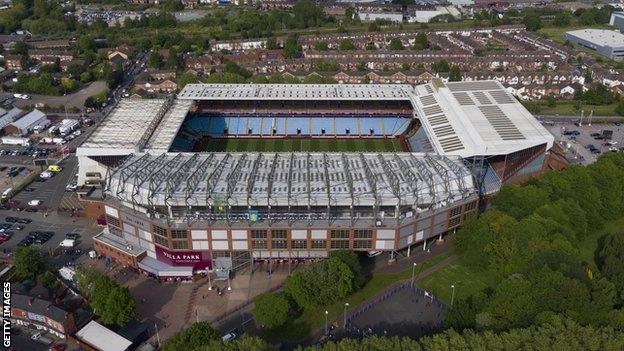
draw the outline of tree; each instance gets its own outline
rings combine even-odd
[[[19,55],[27,56],[28,54],[28,47],[26,43],[22,41],[16,41],[13,49],[13,53]]]
[[[618,115],[623,116],[624,116],[624,99],[620,99],[617,106],[616,105],[615,111]]]
[[[199,82],[197,76],[191,73],[187,72],[179,76],[177,82],[180,89],[184,88],[187,84],[195,83]]]
[[[348,39],[344,39],[340,41],[339,46],[340,50],[347,51],[356,49],[356,47],[352,41]]]
[[[282,293],[265,293],[257,296],[254,300],[253,316],[257,322],[271,329],[281,326],[287,321],[290,308],[289,303]]]
[[[244,333],[241,337],[234,340],[226,341],[216,340],[212,340],[200,348],[196,349],[196,351],[273,351],[276,349],[258,336],[250,336]]]
[[[155,50],[151,52],[148,60],[148,66],[152,68],[160,68],[162,64],[161,58],[157,50]]]
[[[290,59],[296,57],[301,53],[301,49],[302,49],[297,40],[297,37],[293,35],[290,35],[284,43],[283,51],[284,53],[284,57]]]
[[[105,304],[98,312],[104,323],[113,325],[123,326],[129,322],[136,318],[136,303],[128,288],[126,287],[121,287],[117,285],[114,285],[106,297]]]
[[[177,0],[167,0],[162,4],[160,5],[160,9],[164,11],[170,12],[174,12],[183,10],[184,6],[181,1]]]
[[[560,11],[555,15],[554,24],[556,26],[562,27],[569,26],[571,22],[571,15],[566,11]]]
[[[41,285],[47,288],[52,288],[56,287],[59,283],[56,277],[53,273],[49,271],[45,271],[45,272],[37,277],[37,282]]]
[[[45,265],[42,257],[39,251],[34,247],[19,247],[16,252],[14,262],[16,275],[21,279],[29,279],[34,280],[44,271]]]
[[[609,280],[614,283],[620,297],[620,301],[624,301],[624,297],[622,293],[624,290],[624,265],[622,265],[624,258],[624,235],[621,233],[604,235],[599,241],[599,246],[596,252],[596,262],[601,273]]]
[[[414,43],[415,44],[411,47],[415,50],[423,50],[428,49],[430,45],[427,36],[424,32],[420,32],[416,35]]]
[[[210,343],[213,341],[220,341],[220,335],[216,330],[212,328],[208,322],[198,322],[193,324],[189,327],[177,333],[169,340],[164,343],[162,347],[162,351],[183,351],[194,350]]]
[[[91,306],[106,324],[122,326],[136,318],[136,304],[128,288],[120,286],[118,283],[95,268],[79,269],[77,275],[77,284],[79,288],[88,299]]]
[[[461,81],[462,79],[462,75],[460,69],[457,65],[453,65],[450,69],[449,74],[449,81],[454,82]]]
[[[66,93],[69,93],[75,90],[77,86],[78,85],[76,81],[70,78],[66,77],[62,77],[61,80],[61,85],[64,89]]]
[[[531,31],[535,31],[539,30],[542,26],[541,20],[539,14],[535,13],[530,13],[524,16],[523,22],[526,27],[527,30]]]
[[[432,69],[433,69],[435,73],[441,73],[448,72],[450,71],[450,67],[448,62],[445,60],[440,60],[432,65]]]
[[[404,50],[405,48],[402,42],[399,38],[392,38],[390,41],[389,46],[388,46],[390,50],[394,50],[396,51],[400,50]]]
[[[299,0],[293,7],[293,22],[296,28],[302,28],[315,27],[321,24],[323,13],[322,7],[318,6],[314,1],[310,0]]]
[[[327,42],[325,41],[320,41],[316,43],[315,44],[315,50],[320,51],[325,51],[329,50],[329,46]]]

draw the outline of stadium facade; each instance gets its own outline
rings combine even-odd
[[[399,251],[456,229],[478,211],[479,199],[498,191],[503,184],[540,173],[555,138],[496,81],[445,83],[437,79],[426,85],[325,85],[189,84],[174,99],[122,100],[78,150],[80,195],[88,214],[107,224],[103,232],[94,238],[95,249],[102,254],[159,277],[187,277],[209,269],[223,276],[256,260],[300,260],[324,258],[333,250],[346,249],[357,251]]]

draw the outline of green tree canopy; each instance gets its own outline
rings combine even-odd
[[[22,279],[28,279],[35,280],[45,269],[45,264],[42,256],[37,248],[31,246],[27,247],[20,247],[16,250],[14,263],[16,275]]]
[[[165,342],[162,346],[162,351],[185,351],[196,350],[210,344],[214,341],[220,341],[220,335],[216,330],[212,328],[208,322],[199,322],[193,324],[189,327],[175,334],[172,338]]]
[[[272,329],[283,325],[287,321],[290,308],[289,302],[282,293],[265,293],[257,296],[254,300],[253,316],[256,321],[270,329]]]

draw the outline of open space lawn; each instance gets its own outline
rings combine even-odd
[[[320,152],[387,152],[402,151],[399,142],[395,139],[285,139],[274,139],[226,138],[224,139],[217,139],[203,140],[200,144],[200,151],[223,152]]]
[[[456,285],[455,298],[469,296],[490,286],[494,286],[498,280],[490,273],[477,271],[469,268],[459,260],[446,267],[418,281],[416,285],[423,289],[433,292],[436,297],[449,305],[451,301],[452,291],[451,285]]]

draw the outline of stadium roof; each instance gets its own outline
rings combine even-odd
[[[204,100],[408,100],[412,94],[413,89],[410,85],[394,84],[187,84],[179,94],[177,99]]]
[[[190,103],[177,101],[169,99],[121,99],[117,105],[97,128],[77,150],[77,155],[126,155],[140,150],[149,145],[157,149],[171,143],[188,110]]]
[[[157,154],[139,153],[127,158],[124,163],[112,170],[108,180],[107,192],[120,200],[150,208],[154,206],[211,206],[215,207],[227,204],[234,206],[316,206],[389,206],[409,205],[418,211],[441,207],[476,194],[471,174],[459,157],[447,157],[436,155],[405,153],[167,153]]]
[[[463,157],[498,155],[508,154],[542,144],[547,144],[547,148],[551,148],[555,138],[513,97],[507,93],[502,85],[496,81],[483,81],[444,83],[438,79],[430,83],[416,87],[416,95],[414,100],[419,118],[437,152],[446,155],[457,155]]]

